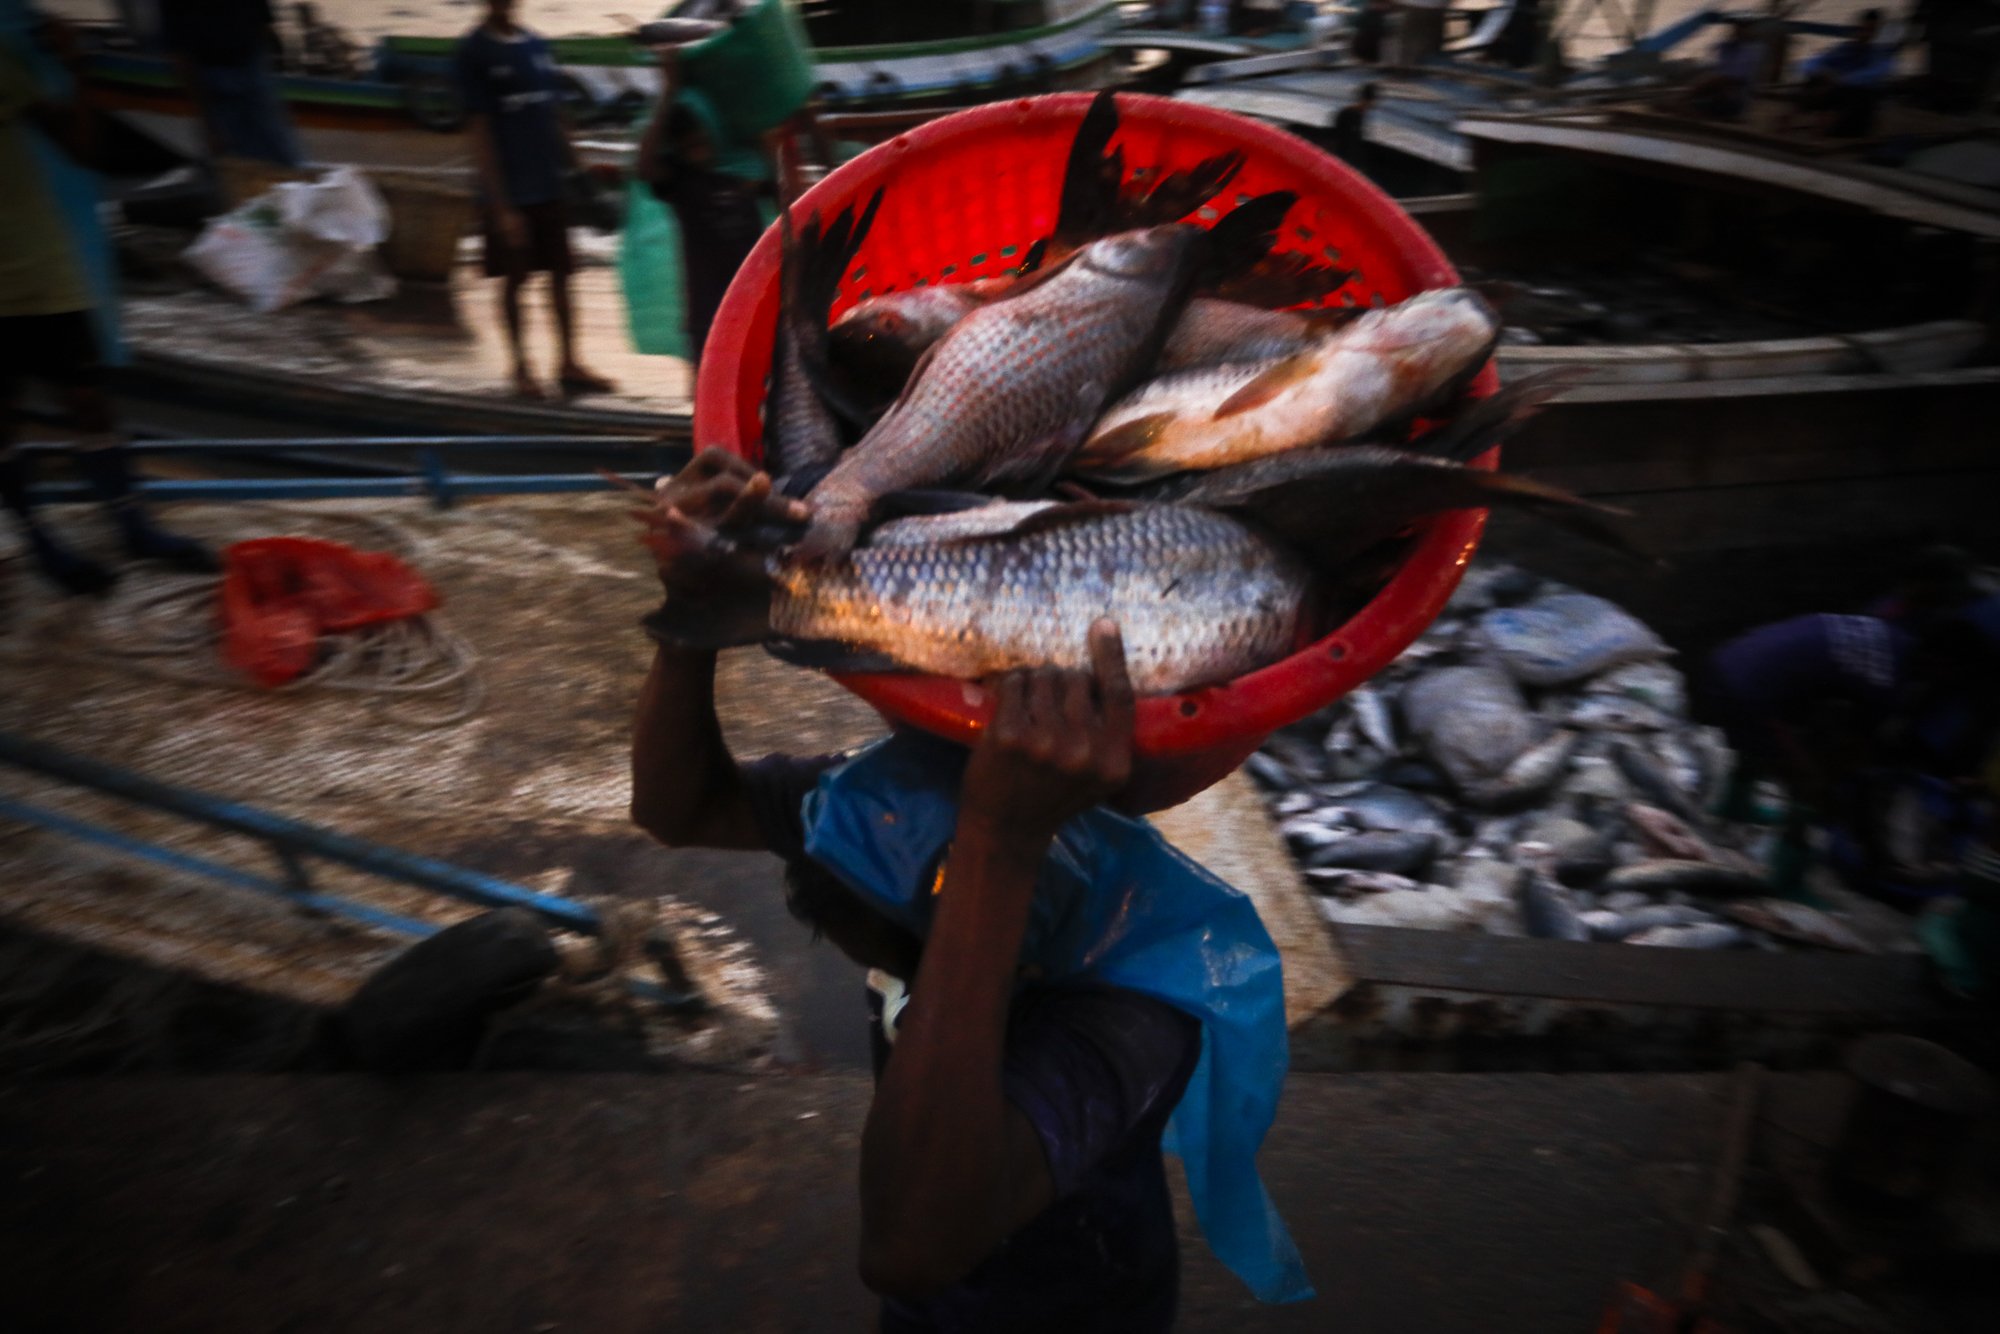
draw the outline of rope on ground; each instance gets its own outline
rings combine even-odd
[[[418,728],[448,728],[475,714],[485,701],[477,653],[468,642],[429,614],[322,636],[322,659],[302,677],[270,690],[259,686],[221,659],[217,610],[219,579],[211,576],[127,579],[77,627],[83,647],[68,650],[46,642],[7,642],[0,651],[44,656],[52,654],[114,662],[127,671],[175,683],[277,694],[340,691],[382,696],[404,703],[443,701],[443,713],[404,713],[403,722]],[[378,540],[375,544],[408,557],[414,546],[399,526],[370,516],[305,514],[280,507],[256,506],[294,518],[335,519],[369,528]]]

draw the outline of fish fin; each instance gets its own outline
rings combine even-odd
[[[1114,463],[1134,454],[1141,453],[1155,443],[1163,432],[1177,417],[1173,412],[1162,412],[1133,419],[1091,439],[1078,462],[1082,471],[1091,471],[1087,465]]]
[[[1126,513],[1138,507],[1137,501],[1099,499],[1058,504],[1029,515],[1003,533],[982,534],[982,541],[999,536],[1018,538],[1062,528],[1078,523]]]
[[[792,665],[839,673],[909,672],[913,670],[878,651],[835,640],[807,640],[787,638],[767,639],[763,645],[772,656]]]
[[[1120,118],[1114,93],[1105,89],[1093,99],[1073,139],[1066,162],[1053,235],[1057,244],[1070,250],[1111,231],[1117,210],[1123,171],[1122,155],[1107,151],[1119,127]]]
[[[803,466],[774,479],[773,492],[779,495],[796,499],[804,499],[832,470],[837,463],[831,461]]]
[[[1312,349],[1308,349],[1274,363],[1228,397],[1211,415],[1211,420],[1218,421],[1263,405],[1271,401],[1286,389],[1308,377],[1313,371]]]
[[[1349,445],[1297,450],[1202,474],[1179,492],[1179,501],[1227,511],[1256,522],[1303,552],[1322,568],[1334,568],[1376,543],[1391,538],[1416,519],[1443,511],[1501,506],[1525,509],[1628,554],[1637,554],[1628,539],[1603,523],[1603,517],[1626,513],[1529,478],[1475,469],[1449,461],[1380,447]]]
[[[1024,275],[1004,292],[992,298],[988,304],[1012,300],[1036,289],[1067,269],[1079,258],[1081,251],[1072,250],[1063,254],[1055,261]]]
[[[792,333],[803,372],[822,402],[847,423],[865,429],[877,418],[863,394],[852,387],[833,365],[828,330],[832,302],[867,237],[886,189],[878,187],[857,216],[851,203],[824,229],[816,211],[794,241],[789,212],[780,211],[784,251],[796,251],[796,261],[787,275],[781,258],[782,303],[781,318]]]
[[[769,634],[770,606],[768,597],[728,597],[689,599],[671,595],[663,604],[641,619],[641,627],[657,642],[683,648],[716,649],[757,643]]]
[[[1538,413],[1544,404],[1588,376],[1580,367],[1555,367],[1524,377],[1485,398],[1466,402],[1453,417],[1411,443],[1410,448],[1416,452],[1462,462],[1471,460],[1501,442]]]
[[[1247,159],[1240,150],[1230,150],[1203,160],[1188,168],[1164,174],[1143,194],[1128,194],[1121,202],[1116,230],[1127,230],[1178,222],[1212,199],[1240,172]]]
[[[1316,262],[1300,252],[1268,253],[1240,272],[1213,275],[1214,290],[1203,289],[1203,294],[1271,309],[1313,305],[1340,290],[1353,276],[1352,271]],[[1355,317],[1368,312],[1365,306],[1330,308],[1323,313]]]
[[[1344,306],[1316,309],[1305,313],[1308,332],[1316,337],[1323,337],[1343,329],[1369,312],[1370,307],[1358,306],[1349,307]]]
[[[996,503],[992,496],[974,492],[937,488],[909,488],[888,493],[877,499],[871,511],[871,521],[884,522],[889,519],[958,513],[987,507]]]
[[[1046,259],[1050,248],[1050,238],[1044,237],[1034,242],[1029,248],[1022,261],[1012,272],[1018,277],[1024,277],[1038,270]]]
[[[1285,217],[1299,198],[1294,191],[1280,190],[1256,196],[1221,217],[1207,232],[1209,255],[1195,279],[1197,290],[1206,290],[1253,269],[1268,256],[1277,239]]]

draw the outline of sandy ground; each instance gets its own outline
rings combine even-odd
[[[664,850],[630,825],[627,757],[632,706],[652,653],[636,622],[657,600],[657,587],[618,496],[508,498],[439,512],[415,502],[182,505],[163,514],[167,523],[216,545],[289,532],[400,553],[429,578],[445,600],[435,619],[469,646],[475,695],[453,688],[407,697],[313,688],[266,693],[226,679],[198,685],[161,676],[203,665],[189,658],[114,655],[109,642],[144,651],[187,623],[149,620],[142,604],[186,579],[135,570],[102,605],[59,600],[18,555],[0,569],[0,728],[162,779],[558,893],[653,903],[695,985],[718,1002],[729,1022],[674,1037],[702,1059],[857,1064],[862,1058],[858,976],[784,913],[775,860],[762,855]],[[0,821],[0,919],[313,1004],[336,1003],[397,946],[388,936],[298,914],[281,899],[146,865],[66,837]],[[1289,1007],[1296,1023],[1324,1009],[1348,983],[1331,943],[1247,780],[1238,775],[1160,820],[1169,837],[1254,898],[1287,957]],[[717,700],[730,746],[739,756],[843,750],[881,734],[875,713],[825,678],[744,649],[723,655]],[[0,791],[263,874],[277,873],[263,848],[0,769]],[[315,872],[318,888],[448,921],[469,910],[354,873]],[[86,550],[108,545],[91,510],[56,507],[53,521]]]
[[[217,288],[201,286],[169,293],[128,295],[123,307],[127,335],[137,351],[236,367],[251,367],[350,386],[360,380],[381,391],[438,391],[481,394],[511,393],[511,357],[498,304],[498,284],[482,277],[475,262],[459,264],[448,289],[407,285],[390,301],[342,306],[319,300],[261,316]],[[615,267],[616,239],[578,228],[572,239],[584,262],[571,279],[579,354],[588,367],[616,382],[618,392],[576,400],[580,405],[642,412],[683,413],[691,408],[691,365],[674,358],[641,355],[631,349],[624,302]],[[529,359],[546,392],[555,390],[556,342],[545,280],[535,280],[524,293],[524,323]],[[467,258],[476,255],[477,240],[466,242]]]

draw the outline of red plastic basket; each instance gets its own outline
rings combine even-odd
[[[826,177],[795,204],[796,224],[817,211],[824,219],[886,185],[874,226],[834,304],[834,315],[870,295],[919,284],[968,281],[1002,272],[1053,226],[1064,160],[1091,96],[1076,92],[991,104],[941,118],[870,150]],[[1338,629],[1279,663],[1216,686],[1141,701],[1136,728],[1141,769],[1125,805],[1156,810],[1195,794],[1240,764],[1271,731],[1326,706],[1379,671],[1429,625],[1457,584],[1484,528],[1485,511],[1462,511],[1428,520],[1408,561],[1376,598]],[[1144,95],[1120,95],[1121,142],[1127,166],[1181,167],[1233,147],[1248,157],[1221,207],[1276,188],[1299,193],[1278,249],[1303,252],[1357,272],[1343,292],[1359,301],[1398,301],[1422,289],[1455,284],[1459,277],[1436,245],[1391,199],[1342,163],[1294,136],[1226,112]],[[759,458],[762,414],[778,301],[779,235],[768,229],[725,295],[702,360],[696,396],[695,443]],[[856,674],[837,679],[892,719],[966,742],[977,736],[989,712],[986,691],[962,681],[910,675]],[[1499,382],[1491,365],[1474,381],[1473,394],[1491,394]],[[1497,466],[1497,449],[1477,462]]]

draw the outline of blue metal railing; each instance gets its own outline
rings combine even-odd
[[[454,452],[567,454],[648,451],[648,469],[616,474],[642,484],[686,461],[688,446],[657,436],[567,436],[489,435],[234,439],[135,439],[127,447],[140,454],[271,458],[295,466],[316,462],[292,457],[302,452],[328,456],[414,450],[415,468],[375,470],[364,476],[245,477],[141,479],[141,492],[152,499],[215,501],[427,497],[440,509],[466,496],[586,492],[604,489],[607,483],[599,472],[523,473],[458,471],[446,467],[445,456]],[[81,482],[41,482],[33,490],[40,502],[87,501],[92,493]],[[68,445],[38,441],[19,447],[34,455],[61,455]]]
[[[0,732],[0,760],[41,775],[261,841],[274,854],[281,872],[279,877],[264,875],[142,839],[75,816],[0,795],[0,816],[40,826],[132,856],[286,899],[305,911],[340,916],[399,934],[421,937],[438,931],[438,925],[313,889],[306,859],[315,858],[484,907],[519,907],[533,912],[554,926],[593,935],[602,933],[602,920],[590,906],[449,863],[402,851],[191,789],[170,784],[11,733]],[[633,991],[669,1009],[699,1009],[699,997],[634,981]]]

